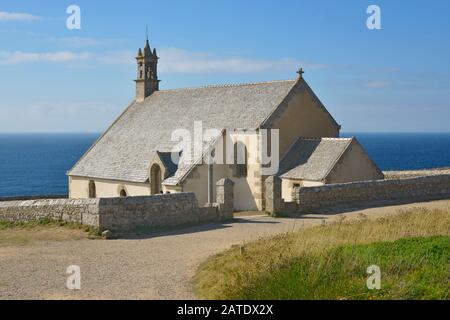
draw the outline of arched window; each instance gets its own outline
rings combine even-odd
[[[162,192],[162,184],[161,169],[159,165],[158,164],[154,164],[151,168],[150,172],[151,192],[152,195],[161,194]]]
[[[89,192],[89,198],[96,198],[96,186],[94,181],[92,179],[90,182],[89,180],[89,185],[88,190],[89,188],[88,194]]]
[[[234,164],[236,169],[234,174],[238,177],[247,177],[247,168],[248,162],[247,157],[248,159],[246,145],[242,142],[239,141],[234,144]]]
[[[125,198],[123,197],[127,197],[127,193],[125,189],[121,189],[120,193],[120,197]]]
[[[143,77],[143,64],[141,61],[139,64],[139,76],[138,74],[139,79],[142,79]]]

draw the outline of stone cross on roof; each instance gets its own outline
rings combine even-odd
[[[303,74],[305,73],[302,67],[296,72],[300,75],[299,76],[300,79],[303,78]]]

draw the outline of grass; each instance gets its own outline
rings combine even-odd
[[[384,242],[366,245],[356,245],[339,247],[317,255],[309,254],[292,261],[286,266],[250,285],[240,292],[238,299],[276,299],[288,300],[335,299],[339,300],[346,299],[448,299],[448,266],[450,237],[431,237],[429,238],[413,238],[403,239],[392,242]],[[378,265],[381,269],[381,290],[369,290],[365,284],[369,275],[366,272],[367,266]]]
[[[337,222],[260,240],[246,245],[240,248],[234,248],[209,259],[198,268],[195,280],[196,292],[201,298],[212,299],[448,299],[449,251],[450,210],[430,210],[417,208],[378,219],[370,219],[361,215],[357,221],[347,221],[343,219]],[[369,265],[379,265],[382,273],[382,290],[369,291],[366,286],[367,275],[366,270]]]
[[[0,230],[15,228],[30,229],[38,227],[62,227],[74,230],[80,230],[85,232],[93,236],[101,236],[100,230],[92,226],[80,224],[80,223],[64,221],[58,221],[50,219],[41,219],[37,220],[28,222],[16,222],[0,221]]]
[[[33,242],[31,238],[29,237],[22,236],[18,235],[2,235],[0,231],[0,246],[6,246],[4,245],[15,246],[23,246],[29,244]]]
[[[48,219],[44,219],[28,222],[14,222],[0,221],[0,245],[26,245],[41,240],[53,240],[78,239],[87,235],[88,238],[93,239],[99,238],[101,234],[99,230],[93,227],[71,222],[56,221]]]

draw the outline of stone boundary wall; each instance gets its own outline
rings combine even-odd
[[[20,200],[0,202],[0,221],[17,222],[25,222],[44,219],[48,219],[62,221],[74,222],[98,227],[98,209],[101,199],[40,199],[36,200]]]
[[[217,202],[204,207],[199,207],[194,193],[179,193],[149,196],[120,198],[82,199],[51,199],[4,201],[0,203],[0,221],[23,222],[47,219],[75,222],[96,227],[101,230],[126,231],[141,227],[158,227],[173,226],[194,223],[219,221],[231,219],[233,215],[233,182],[228,179],[222,179],[217,184]]]
[[[413,178],[426,176],[439,175],[446,175],[450,174],[450,168],[436,168],[434,169],[410,170],[400,171],[384,171],[385,179],[392,180],[398,179]]]
[[[332,185],[328,185],[319,187],[299,188],[295,191],[295,198],[298,205],[302,212],[312,210],[332,208],[336,206],[358,206],[376,203],[387,203],[391,204],[409,202],[413,202],[433,200],[450,198],[450,175],[437,175],[435,176],[426,176],[422,177],[393,180],[383,180]]]
[[[341,207],[352,208],[374,205],[393,204],[408,203],[433,200],[446,199],[450,199],[450,174],[442,175],[423,176],[415,178],[370,181],[340,184],[333,184],[315,187],[301,187],[296,189],[294,193],[295,202],[285,202],[278,196],[281,191],[281,180],[277,177],[271,177],[266,180],[266,208],[269,213],[308,213],[328,210]]]
[[[217,205],[203,207],[199,207],[196,197],[194,193],[178,193],[176,194],[169,194],[139,197],[117,198],[109,198],[101,199],[98,210],[99,220],[99,227],[103,230],[109,230],[126,231],[142,227],[157,227],[174,226],[193,223],[219,221],[227,217],[221,215]]]

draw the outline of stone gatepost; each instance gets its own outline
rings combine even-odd
[[[234,200],[233,196],[234,188],[234,183],[231,179],[225,178],[218,181],[216,185],[216,200],[219,209],[220,219],[230,219],[233,217],[234,209]]]
[[[266,179],[265,184],[265,209],[267,213],[272,214],[276,214],[282,211],[284,202],[282,198],[282,179],[277,176],[271,176]]]

